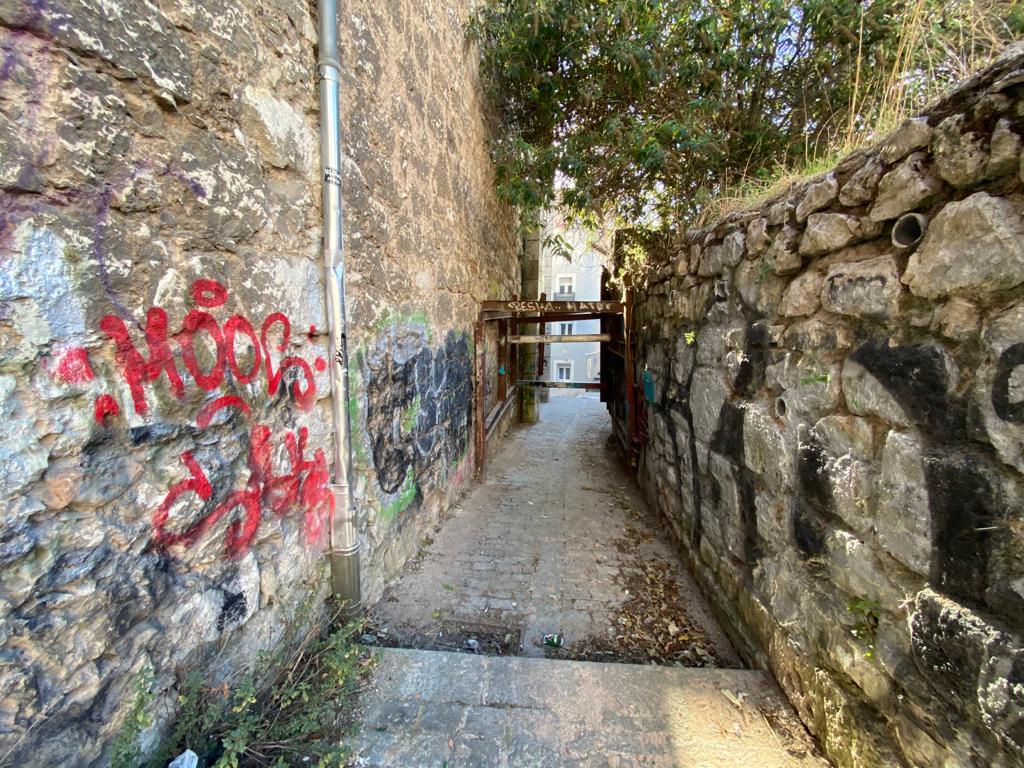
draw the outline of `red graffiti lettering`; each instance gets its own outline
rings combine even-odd
[[[212,496],[212,488],[202,469],[189,450],[181,454],[182,461],[190,471],[191,477],[181,481],[170,488],[164,500],[153,515],[154,539],[154,544],[160,548],[184,541],[190,543],[200,535],[201,531],[193,535],[192,528],[182,534],[176,534],[170,533],[165,530],[171,508],[179,496],[187,492],[193,492],[204,502]],[[201,520],[193,529],[202,524]]]
[[[199,386],[207,392],[219,387],[223,380],[225,353],[224,339],[216,319],[208,313],[194,309],[186,315],[181,332],[178,337],[184,363],[187,369]],[[216,355],[215,361],[209,373],[203,373],[197,361],[194,347],[195,335],[198,330],[206,331],[215,345]]]
[[[217,281],[208,279],[198,279],[193,284],[191,289],[193,300],[197,305],[206,308],[215,308],[223,305],[227,300],[228,294],[226,288]]]
[[[162,549],[178,544],[191,547],[221,520],[231,516],[225,536],[225,552],[230,557],[239,557],[247,552],[259,527],[264,509],[278,518],[297,508],[303,511],[303,529],[308,542],[312,544],[322,544],[328,521],[334,510],[333,496],[329,492],[326,459],[322,449],[317,449],[311,460],[305,458],[308,431],[302,427],[297,435],[293,432],[285,432],[284,439],[290,467],[287,473],[275,477],[272,470],[271,432],[265,425],[254,425],[250,431],[249,453],[247,461],[249,475],[245,489],[233,492],[210,512],[181,533],[169,533],[167,529],[170,508],[181,494],[191,490],[206,502],[212,495],[212,489],[204,473],[189,451],[184,452],[181,457],[192,477],[173,485],[153,518],[155,546]]]
[[[237,384],[250,384],[263,372],[266,378],[267,395],[276,396],[281,392],[281,381],[290,382],[290,395],[299,409],[308,410],[316,400],[316,384],[312,366],[301,357],[287,354],[291,340],[291,322],[284,313],[274,312],[265,317],[258,337],[251,321],[242,315],[233,315],[221,327],[213,315],[203,310],[191,310],[184,317],[180,331],[172,337],[179,346],[182,363],[197,385],[205,391],[212,391],[224,385],[225,368]],[[165,373],[175,396],[184,398],[184,386],[169,345],[167,313],[160,307],[153,307],[148,311],[145,332],[148,349],[148,360],[136,347],[123,320],[114,314],[101,319],[100,328],[115,343],[117,359],[130,390],[136,413],[145,414],[149,409],[143,385],[158,381]],[[208,308],[219,307],[227,301],[228,295],[225,287],[212,280],[196,280],[192,287],[192,297],[198,305]],[[196,338],[200,332],[206,333],[213,360],[200,362]],[[236,340],[244,337],[242,348],[251,347],[251,363],[240,364]],[[69,376],[80,376],[78,357],[71,357],[66,366]],[[280,342],[272,343],[267,337],[280,325]],[[318,371],[325,371],[326,363],[320,360],[314,362]],[[279,362],[275,362],[272,352],[283,354]],[[85,358],[85,370],[91,373]],[[317,329],[310,326],[311,335]],[[293,368],[293,375],[285,375]],[[243,361],[249,355],[243,352]]]
[[[302,369],[306,382],[306,388],[302,389],[297,381],[293,381],[291,390],[297,406],[303,410],[310,408],[315,400],[316,388],[313,373],[308,363],[299,357],[289,356],[282,358],[280,366],[275,372],[267,339],[270,328],[279,323],[283,329],[281,342],[275,348],[282,353],[287,350],[291,337],[290,322],[285,314],[277,312],[268,316],[264,322],[261,332],[267,382],[267,394],[276,396],[284,371],[291,367]]]
[[[107,315],[100,321],[100,328],[115,343],[116,355],[130,389],[136,413],[143,414],[149,409],[142,384],[157,381],[165,371],[176,398],[184,397],[184,387],[175,365],[167,339],[167,316],[165,311],[157,306],[148,311],[145,333],[149,354],[148,361],[139,353],[132,342],[124,322],[116,315]]]
[[[323,356],[310,363],[291,352],[291,321],[283,312],[271,312],[258,326],[241,314],[232,315],[222,324],[208,311],[225,305],[229,297],[227,289],[217,281],[200,278],[191,285],[191,297],[197,308],[186,312],[179,331],[169,337],[167,311],[156,305],[147,311],[145,331],[146,351],[138,350],[122,317],[112,314],[101,319],[100,328],[114,344],[116,358],[138,415],[149,411],[145,386],[166,378],[175,397],[184,398],[186,390],[169,341],[177,344],[180,361],[198,388],[212,393],[226,384],[249,385],[264,375],[267,396],[289,395],[299,409],[310,409],[317,397],[314,369],[322,373],[329,365]],[[219,523],[225,524],[225,552],[232,558],[248,552],[264,515],[282,518],[294,510],[301,511],[304,536],[312,544],[322,544],[334,509],[326,457],[321,448],[307,458],[308,429],[286,432],[282,436],[288,467],[282,474],[275,474],[270,427],[258,424],[250,426],[245,488],[221,491],[214,505],[214,489],[201,466],[189,450],[180,455],[189,476],[172,485],[153,515],[153,545],[160,550],[176,545],[191,547]],[[198,412],[195,423],[200,431],[208,428],[222,409],[236,409],[249,418],[253,410],[239,392],[217,395]],[[66,382],[88,381],[94,378],[84,350],[69,350],[57,371]],[[171,508],[188,492],[205,504],[200,518],[187,524],[172,525]],[[113,397],[104,394],[95,400],[95,417],[100,424],[120,410]],[[309,342],[318,332],[315,325],[309,325]]]
[[[241,384],[249,384],[258,374],[261,363],[261,347],[251,323],[245,318],[239,315],[234,315],[224,324],[224,338],[228,365],[233,377]],[[240,368],[236,357],[235,336],[239,331],[249,338],[253,351],[253,362],[249,372],[243,373]]]
[[[113,397],[107,393],[96,398],[94,405],[94,415],[97,423],[104,426],[107,416],[116,416],[119,412],[119,406]]]
[[[58,365],[57,372],[60,378],[65,382],[71,384],[86,384],[95,378],[85,348],[76,347],[68,350],[62,357]]]
[[[213,417],[219,410],[229,407],[235,407],[239,409],[248,416],[251,412],[249,406],[239,397],[235,395],[228,395],[218,398],[204,407],[199,413],[196,420],[197,426],[201,429],[205,429],[211,422]]]

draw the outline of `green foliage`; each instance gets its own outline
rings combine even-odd
[[[814,373],[801,378],[799,382],[801,386],[808,386],[818,384],[828,384],[831,380],[831,374],[828,372],[821,372],[819,373]]]
[[[287,629],[285,637],[273,650],[259,654],[252,665],[232,680],[214,688],[198,673],[189,674],[180,689],[178,717],[166,742],[151,765],[156,768],[188,748],[199,754],[202,764],[223,768],[246,766],[344,766],[350,753],[343,740],[347,706],[359,680],[372,662],[352,640],[361,627],[359,623],[340,623],[340,611],[318,623],[310,607],[304,606]]]
[[[857,619],[851,630],[852,634],[865,646],[864,657],[869,659],[874,658],[876,637],[881,608],[876,602],[865,597],[855,599],[849,603],[848,609]]]
[[[692,218],[702,202],[742,178],[767,179],[780,167],[814,158],[820,149],[838,146],[845,135],[875,125],[896,104],[901,110],[921,103],[971,65],[985,62],[1002,42],[1021,32],[1022,13],[1010,14],[1011,3],[983,0],[683,0],[490,0],[473,15],[467,29],[479,46],[483,79],[500,120],[494,147],[499,195],[522,210],[531,225],[543,211],[560,204],[567,216],[651,224],[674,224],[681,218]],[[945,66],[955,52],[964,66]]]
[[[152,721],[146,710],[154,697],[151,688],[153,681],[153,673],[151,667],[145,666],[135,677],[132,682],[132,701],[121,728],[112,745],[111,768],[134,768],[140,764],[141,757],[139,739],[142,732]]]

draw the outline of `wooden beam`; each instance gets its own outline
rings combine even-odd
[[[619,314],[624,310],[622,302],[598,301],[547,301],[543,299],[534,301],[482,301],[482,312],[505,312],[516,314],[547,312],[582,313]]]
[[[546,313],[538,315],[518,315],[513,317],[520,323],[538,322],[541,323],[565,321],[574,321],[597,320],[616,316],[598,312],[584,313],[568,313],[560,312],[558,313]],[[490,316],[486,320],[491,321]]]
[[[585,383],[569,382],[520,380],[516,382],[516,386],[520,386],[538,388],[560,388],[573,389],[600,390],[602,386],[600,382]]]
[[[541,335],[525,335],[509,336],[509,342],[515,344],[542,343],[540,344],[553,343],[605,342],[610,341],[610,334],[585,334],[569,335],[543,334]]]

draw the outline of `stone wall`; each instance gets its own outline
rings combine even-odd
[[[363,593],[368,604],[379,598],[388,580],[398,572],[473,472],[472,412],[473,330],[482,300],[513,297],[519,293],[518,241],[512,212],[497,200],[475,53],[463,34],[470,0],[380,2],[361,0],[341,4],[343,79],[343,146],[347,157],[343,171],[347,241],[354,450],[357,473],[356,492],[363,519]]]
[[[118,730],[139,671],[154,670],[151,741],[173,712],[177,680],[200,665],[214,678],[277,640],[299,601],[319,595],[331,501],[326,489],[332,449],[320,229],[315,23],[308,4],[295,2],[0,0],[0,403],[7,427],[0,462],[0,761],[42,766],[102,764],[104,746]],[[517,265],[512,215],[495,199],[473,54],[462,37],[463,2],[367,2],[345,3],[342,21],[346,230],[357,492],[364,543],[364,596],[372,601],[414,546],[420,530],[450,502],[470,464],[471,329],[478,299],[516,293]]]
[[[622,237],[618,248],[645,248],[650,269],[638,286],[639,362],[654,381],[654,399],[643,404],[648,433],[639,474],[646,492],[668,520],[689,561],[750,660],[769,667],[836,766],[1024,766],[1024,273],[1024,55],[1005,59],[872,149],[848,156],[831,172],[799,184],[766,204],[680,236],[648,242]],[[923,240],[904,250],[892,245],[894,223],[911,211],[929,218]],[[902,236],[913,240],[915,221],[904,220]]]

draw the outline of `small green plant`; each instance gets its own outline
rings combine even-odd
[[[448,592],[451,592],[455,590],[454,586],[448,583],[443,583],[442,586],[443,589]]]
[[[151,688],[153,681],[153,673],[151,668],[146,666],[137,673],[132,682],[132,701],[121,728],[114,741],[111,762],[112,768],[134,768],[140,764],[141,758],[139,739],[141,732],[151,724],[151,718],[147,711],[148,705],[152,702],[153,696]]]
[[[831,380],[831,373],[827,372],[821,373],[814,373],[800,379],[800,385],[805,386],[817,384],[828,384]]]
[[[328,614],[315,613],[305,604],[287,627],[286,634],[274,649],[258,654],[252,665],[230,680],[212,688],[208,679],[197,673],[189,675],[180,688],[178,718],[151,767],[161,766],[187,748],[195,751],[204,765],[225,768],[301,765],[322,766],[344,766],[350,752],[342,737],[346,725],[347,705],[359,681],[374,659],[354,642],[362,624],[342,621],[341,608]]]
[[[859,597],[849,603],[848,609],[857,619],[851,629],[852,633],[865,648],[864,657],[868,659],[874,658],[877,633],[879,622],[880,607],[876,602],[865,597]]]
[[[754,282],[759,285],[763,283],[769,276],[773,274],[773,270],[768,264],[762,263],[758,268],[754,278]]]
[[[694,331],[687,331],[684,335],[685,341],[688,346],[693,346],[696,342],[697,333]]]

